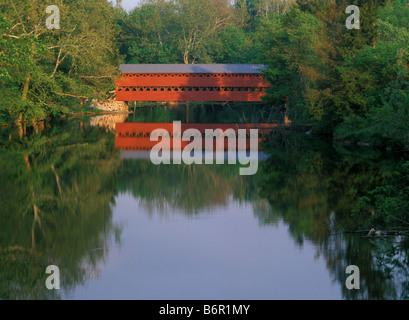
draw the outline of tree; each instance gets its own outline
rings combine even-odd
[[[345,28],[345,20],[347,16],[345,9],[350,4],[343,0],[336,1],[318,0],[298,0],[296,8],[282,17],[279,24],[273,23],[275,29],[270,36],[265,33],[271,40],[266,45],[266,62],[270,66],[265,72],[266,77],[270,80],[273,86],[266,98],[270,102],[280,107],[285,104],[293,114],[295,110],[304,122],[313,119],[318,123],[320,130],[330,132],[347,117],[354,115],[363,115],[367,109],[369,103],[360,84],[369,87],[374,82],[364,77],[369,73],[363,70],[369,61],[358,63],[354,60],[360,50],[375,50],[379,35],[378,29],[374,27],[379,7],[386,1],[357,2],[361,9],[361,17],[365,16],[361,22],[361,30],[349,30]],[[379,73],[374,81],[379,83],[387,81],[388,77],[383,73]],[[387,59],[387,53],[378,51],[382,59]],[[362,77],[360,82],[355,80],[357,76]],[[368,51],[369,55],[375,53]]]
[[[112,215],[113,195],[117,192],[116,177],[120,161],[114,146],[113,134],[99,128],[80,126],[78,121],[62,122],[58,125],[24,137],[10,140],[0,148],[0,200],[1,204],[0,217],[1,230],[0,235],[0,299],[60,299],[63,292],[67,293],[90,278],[98,274],[101,266],[106,259],[110,237],[115,236],[116,241],[120,241],[121,227],[113,222]],[[48,290],[45,285],[47,265],[57,264],[64,273],[61,279],[61,291]],[[104,248],[104,250],[92,250],[96,248]]]
[[[198,62],[208,63],[212,62],[209,53],[210,49],[216,37],[233,18],[232,12],[228,0],[178,0],[176,3],[176,9],[178,13],[179,25],[181,32],[178,36],[179,49],[183,57],[183,62],[186,64]]]
[[[213,62],[213,55],[218,51],[218,36],[227,25],[233,21],[233,12],[228,0],[176,0],[172,1],[160,0],[149,0],[144,2],[120,22],[122,32],[120,41],[121,53],[126,54],[126,62],[131,63],[209,63]]]
[[[300,117],[304,119],[313,116],[318,119],[322,117],[322,108],[316,108],[315,104],[311,103],[308,106],[307,101],[313,99],[319,80],[323,78],[322,70],[325,68],[325,63],[318,53],[322,45],[322,30],[323,24],[314,16],[308,12],[304,12],[298,9],[294,9],[286,16],[278,17],[271,22],[266,22],[263,26],[261,32],[265,32],[265,37],[270,37],[265,47],[269,48],[264,53],[268,67],[263,73],[265,77],[272,85],[265,100],[268,101],[278,108],[288,108],[293,119]],[[266,33],[274,29],[270,36]]]
[[[214,47],[211,53],[215,63],[247,64],[248,63],[260,63],[261,59],[259,49],[256,42],[251,36],[242,29],[240,29],[232,25],[227,25],[220,33],[217,39],[217,43]]]
[[[1,0],[0,35],[0,49],[2,62],[1,75],[4,80],[0,85],[0,89],[4,98],[1,104],[3,114],[6,109],[11,117],[21,119],[44,118],[52,114],[71,112],[69,103],[75,104],[81,99],[96,97],[105,97],[105,92],[112,89],[119,59],[115,43],[115,32],[114,9],[107,0],[94,0],[90,1],[70,0],[58,5],[61,17],[61,30],[47,30],[45,23],[47,16],[46,11],[47,3],[39,0],[23,0],[16,4]]]
[[[120,23],[121,31],[119,39],[121,54],[125,54],[125,59],[127,63],[177,63],[182,61],[179,56],[175,37],[176,27],[175,21],[177,21],[174,3],[165,1],[148,1],[131,11]]]

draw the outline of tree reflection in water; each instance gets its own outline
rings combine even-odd
[[[381,185],[397,166],[397,161],[390,157],[383,157],[375,150],[350,149],[327,142],[305,136],[292,135],[283,137],[281,132],[279,137],[273,137],[270,145],[264,146],[271,155],[269,159],[260,163],[259,173],[253,177],[239,176],[237,168],[228,165],[218,166],[153,166],[147,161],[124,161],[120,168],[119,183],[119,192],[129,192],[141,201],[150,213],[157,212],[163,215],[181,211],[190,216],[211,212],[211,208],[227,206],[231,200],[252,203],[254,212],[261,225],[277,224],[281,221],[286,224],[293,239],[301,248],[306,240],[317,247],[317,257],[321,256],[326,260],[327,268],[341,287],[344,299],[400,299],[408,296],[408,259],[407,242],[400,243],[383,239],[373,242],[359,234],[347,233],[359,227],[369,227],[369,214],[351,216],[357,195],[365,194],[377,185]],[[361,290],[346,290],[345,281],[347,277],[345,271],[348,265],[358,265],[361,272]]]
[[[319,141],[312,138],[291,136],[285,144],[272,145],[272,156],[261,167],[265,174],[262,180],[259,195],[268,199],[271,206],[270,215],[261,215],[262,224],[280,219],[288,225],[291,235],[300,246],[307,240],[317,245],[317,256],[321,256],[326,260],[327,266],[334,279],[339,282],[345,299],[403,299],[408,297],[409,264],[408,241],[397,242],[397,239],[380,239],[372,241],[361,234],[347,233],[362,227],[370,228],[369,222],[370,213],[353,216],[350,211],[355,208],[356,193],[350,191],[355,189],[358,195],[363,195],[378,185],[382,185],[399,164],[391,157],[386,157],[376,150],[364,149],[351,149]],[[361,290],[348,290],[345,285],[346,275],[345,271],[348,265],[356,265],[360,268]]]
[[[96,276],[107,255],[109,246],[120,240],[121,227],[112,223],[112,207],[116,191],[116,175],[119,163],[118,157],[113,144],[113,135],[98,128],[89,128],[80,120],[46,128],[41,132],[26,135],[21,139],[10,132],[8,141],[0,148],[0,195],[1,199],[0,224],[0,299],[60,299],[60,291],[48,291],[44,285],[47,275],[45,271],[47,266],[53,264],[60,266],[61,288],[67,293],[90,278]]]
[[[118,193],[129,193],[141,201],[150,215],[156,212],[166,215],[173,211],[182,212],[189,217],[210,212],[216,207],[227,207],[231,201],[251,203],[260,225],[266,226],[281,223],[287,225],[292,238],[301,247],[307,242],[315,245],[318,255],[325,259],[328,270],[340,287],[345,299],[392,299],[409,298],[408,243],[394,238],[373,240],[354,234],[345,232],[359,227],[369,228],[369,214],[351,215],[357,195],[363,195],[377,185],[382,185],[400,163],[372,149],[351,149],[304,135],[300,136],[283,132],[277,133],[263,149],[270,153],[270,158],[260,163],[257,176],[240,176],[238,166],[220,165],[187,165],[154,166],[147,160],[120,160],[119,153],[114,146],[114,134],[104,129],[88,127],[83,121],[72,121],[36,127],[20,139],[20,131],[0,130],[0,205],[0,298],[7,299],[60,298],[59,292],[45,290],[46,267],[51,264],[61,265],[62,287],[69,292],[98,274],[106,259],[109,247],[120,242],[121,226],[113,224],[112,211]],[[345,288],[346,267],[352,264],[359,266],[361,273],[361,290],[350,291]]]

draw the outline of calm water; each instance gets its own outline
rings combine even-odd
[[[274,133],[262,147],[269,158],[260,161],[256,176],[239,176],[239,165],[153,165],[150,161],[115,148],[115,122],[168,122],[187,119],[184,109],[143,108],[133,115],[63,120],[50,124],[0,129],[0,298],[7,299],[312,299],[408,299],[409,282],[408,244],[398,239],[371,241],[359,233],[344,233],[359,226],[366,229],[367,217],[351,215],[357,193],[362,194],[385,181],[401,163],[390,154],[367,148],[355,149],[305,135],[295,135],[282,131]],[[189,118],[190,122],[228,122],[252,120],[241,108],[191,107]],[[61,278],[61,291],[48,291],[45,286],[47,265],[59,265]],[[350,265],[358,265],[361,273],[360,290],[347,290],[345,268]],[[262,110],[250,114],[262,114]]]

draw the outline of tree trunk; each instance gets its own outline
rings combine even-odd
[[[26,81],[23,88],[22,96],[22,100],[25,101],[27,99],[27,95],[29,87],[29,85],[31,78],[30,74],[28,74]]]
[[[376,39],[374,36],[373,41],[373,49],[376,49]],[[376,25],[375,21],[373,24],[374,30],[376,26]]]

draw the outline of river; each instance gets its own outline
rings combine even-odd
[[[259,161],[258,172],[252,176],[240,176],[240,165],[155,165],[147,158],[134,157],[116,147],[116,124],[123,122],[169,122],[188,119],[193,123],[246,122],[263,113],[227,106],[191,106],[188,118],[183,107],[147,107],[136,109],[135,114],[64,119],[22,127],[0,128],[0,299],[194,299],[230,299],[253,300],[289,299],[407,299],[409,295],[408,243],[397,237],[376,239],[367,238],[363,232],[356,232],[357,227],[367,231],[370,214],[356,215],[352,213],[358,195],[363,195],[385,181],[402,162],[393,154],[370,148],[339,144],[327,139],[276,129],[263,144],[264,158]],[[49,275],[45,271],[48,265],[58,266],[60,273],[60,290],[47,290],[45,283]],[[346,267],[357,265],[360,271],[360,289],[348,289]]]

